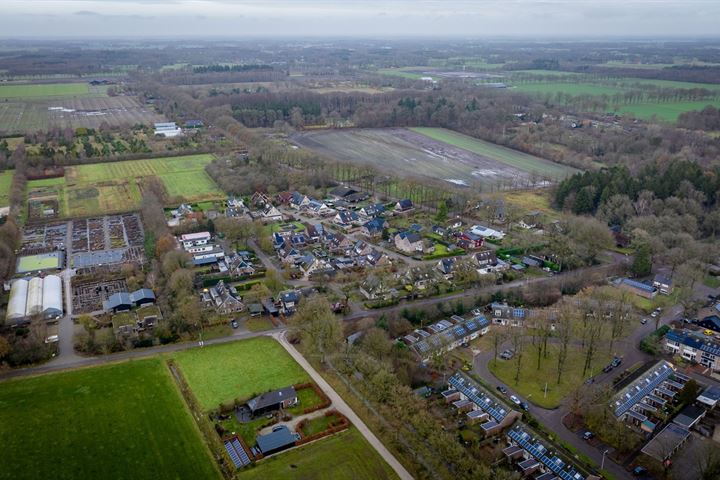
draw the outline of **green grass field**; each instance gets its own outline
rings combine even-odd
[[[221,479],[213,460],[166,367],[159,358],[7,381],[0,383],[0,443],[3,449],[3,457],[0,469],[0,479],[34,479],[43,478],[66,479]]]
[[[545,408],[554,408],[558,406],[563,398],[571,392],[582,385],[584,380],[592,375],[599,373],[604,366],[611,360],[612,356],[609,352],[598,352],[593,362],[592,369],[583,377],[582,372],[584,361],[584,354],[577,349],[569,349],[565,368],[560,385],[557,384],[557,347],[553,345],[548,346],[549,356],[542,361],[541,368],[537,370],[537,351],[534,345],[527,345],[522,358],[519,384],[515,382],[516,359],[506,360],[488,361],[488,369],[498,378],[531,402]],[[548,387],[546,397],[544,393],[546,382]]]
[[[268,479],[327,480],[380,480],[397,478],[396,474],[368,443],[355,428],[350,429],[318,441],[264,460],[255,466],[238,473],[238,480]]]
[[[9,201],[9,194],[13,176],[14,170],[7,170],[0,172],[0,207],[7,206]]]
[[[604,85],[600,85],[591,83],[578,83],[554,82],[552,83],[529,83],[514,85],[513,90],[518,92],[540,94],[548,94],[555,95],[558,93],[568,94],[573,96],[584,95],[613,95],[617,93],[621,93],[626,90],[622,88]]]
[[[409,129],[428,137],[490,158],[494,160],[520,169],[527,172],[537,172],[544,176],[561,179],[576,172],[575,169],[495,144],[445,129],[435,128],[418,127]]]
[[[81,96],[91,94],[91,89],[87,83],[59,83],[55,84],[18,84],[0,85],[0,98],[12,99],[19,98],[60,97],[65,96]]]
[[[246,399],[269,390],[309,381],[309,376],[292,358],[276,340],[266,337],[258,337],[253,339],[180,352],[175,355],[176,360],[195,395],[203,408],[210,410],[217,408],[219,404],[237,399]]]
[[[204,167],[215,157],[209,154],[195,155],[91,164],[66,167],[64,178],[55,178],[27,182],[29,189],[41,187],[57,187],[61,218],[104,214],[138,209],[141,201],[141,188],[139,182],[145,177],[156,177],[161,180],[169,196],[189,202],[225,198],[223,193],[205,171]]]
[[[431,75],[426,74],[422,72],[422,69],[425,69],[429,67],[405,67],[401,68],[388,68],[380,69],[376,72],[384,76],[399,77],[414,80],[418,80],[423,77],[430,77]]]
[[[669,122],[675,122],[681,113],[696,110],[701,110],[709,105],[720,108],[720,100],[714,101],[688,102],[674,102],[651,104],[634,104],[621,106],[616,110],[620,113],[627,114],[643,119],[651,119],[654,115],[657,119]]]
[[[33,255],[20,258],[17,268],[18,272],[30,272],[42,270],[55,269],[59,267],[60,263],[58,257],[51,254],[40,254],[36,255]]]

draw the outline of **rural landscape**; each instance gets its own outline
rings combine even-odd
[[[57,479],[534,480],[717,480],[720,474],[720,43],[715,30],[720,8],[705,2],[646,4],[637,0],[592,6],[585,2],[323,2],[164,2],[77,0],[53,1],[0,4],[7,31],[0,33],[0,333],[0,479]]]

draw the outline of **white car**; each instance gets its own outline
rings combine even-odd
[[[510,398],[511,401],[517,405],[520,405],[521,402],[519,398],[514,395],[511,395]]]

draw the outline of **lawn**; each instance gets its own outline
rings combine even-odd
[[[195,155],[81,165],[66,167],[64,177],[29,181],[27,187],[32,188],[53,186],[58,187],[58,196],[61,200],[60,215],[64,217],[88,216],[127,211],[139,208],[142,196],[140,183],[144,178],[153,177],[159,178],[165,187],[169,197],[189,202],[224,198],[224,194],[203,169],[214,157],[208,154]]]
[[[9,201],[9,194],[13,176],[14,170],[7,170],[0,172],[0,207],[7,206]]]
[[[541,361],[541,368],[537,370],[537,348],[528,344],[522,357],[519,383],[515,383],[516,359],[491,361],[487,363],[489,370],[498,378],[531,402],[545,408],[555,408],[560,404],[561,400],[574,390],[582,385],[585,379],[600,372],[602,368],[610,362],[612,356],[609,352],[599,351],[595,357],[592,367],[583,378],[584,354],[579,349],[570,347],[565,368],[560,385],[557,384],[557,346],[549,345],[549,356]],[[547,383],[547,396],[545,396],[545,387]]]
[[[449,144],[492,159],[527,172],[537,172],[548,177],[563,179],[577,170],[541,158],[478,139],[449,130],[440,128],[417,127],[409,129],[434,140]]]
[[[90,89],[88,83],[59,83],[55,84],[20,84],[0,85],[0,98],[10,99],[21,98],[56,97],[67,96],[86,95],[90,94]]]
[[[353,426],[348,430],[267,459],[246,470],[238,472],[238,480],[267,479],[340,480],[361,479],[365,480],[380,479],[397,479],[395,473]]]
[[[388,68],[380,69],[376,72],[381,75],[399,77],[414,80],[418,80],[424,77],[432,77],[421,70],[429,67],[404,67],[402,68]]]
[[[335,414],[331,415],[324,415],[308,420],[305,424],[302,429],[304,436],[311,436],[323,432],[329,428],[331,423],[339,420],[339,417]]]
[[[278,342],[268,337],[259,337],[252,339],[197,349],[182,351],[174,355],[188,383],[195,394],[201,406],[208,411],[215,409],[223,402],[230,402],[236,399],[246,399],[270,390],[309,381],[309,376],[290,356]]]
[[[0,384],[0,441],[3,446],[3,458],[0,479],[33,479],[126,478],[140,479],[221,478],[197,428],[175,386],[164,363],[158,358],[8,381]]]
[[[252,332],[257,332],[271,330],[275,327],[268,317],[262,316],[258,317],[252,317],[248,319],[245,323],[247,329]]]

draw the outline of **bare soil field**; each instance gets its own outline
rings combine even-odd
[[[399,128],[369,129],[328,130],[298,133],[291,136],[291,141],[298,145],[328,157],[357,164],[368,164],[394,174],[406,177],[416,177],[421,176],[442,180],[460,186],[499,189],[524,188],[535,186],[546,185],[549,180],[543,174],[543,162],[548,162],[539,158],[537,168],[531,167],[525,169],[504,163],[502,159],[480,154],[440,141],[410,130]]]

